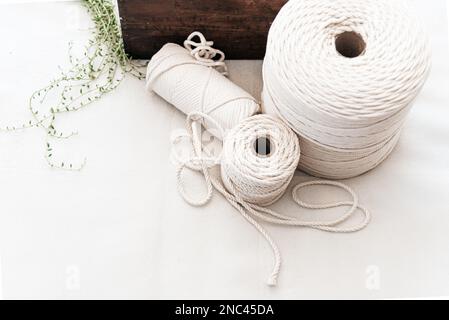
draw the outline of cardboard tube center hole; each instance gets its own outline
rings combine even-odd
[[[258,156],[267,157],[271,155],[273,147],[272,148],[271,142],[269,137],[261,137],[257,139],[256,140],[254,144],[254,148]]]
[[[343,56],[349,58],[355,58],[363,54],[366,48],[366,44],[361,35],[355,32],[345,32],[338,35],[335,40],[336,50]]]

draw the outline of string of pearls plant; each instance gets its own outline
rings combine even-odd
[[[93,37],[89,41],[85,48],[83,56],[78,58],[73,55],[73,43],[69,43],[69,56],[70,66],[67,71],[61,70],[60,76],[50,82],[47,86],[36,91],[31,96],[29,102],[29,109],[32,115],[32,119],[18,126],[7,126],[0,129],[0,131],[16,131],[36,127],[46,130],[45,159],[50,167],[73,171],[81,170],[86,165],[86,159],[77,163],[74,163],[56,159],[53,146],[54,140],[68,139],[77,134],[77,132],[62,132],[56,128],[57,116],[64,113],[72,113],[85,108],[115,89],[128,73],[141,80],[145,79],[145,74],[140,71],[141,66],[130,59],[125,52],[121,31],[115,12],[115,7],[111,0],[82,0],[95,25]]]

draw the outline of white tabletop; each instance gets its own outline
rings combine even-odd
[[[445,1],[415,1],[417,11],[429,30],[434,52],[433,71],[407,122],[402,139],[392,156],[377,169],[361,177],[346,182],[359,192],[362,203],[372,211],[373,221],[367,229],[359,233],[346,235],[324,233],[319,231],[267,226],[282,251],[284,262],[278,288],[268,288],[264,282],[272,267],[272,254],[262,237],[218,194],[206,208],[191,208],[177,194],[174,167],[169,160],[169,140],[172,130],[183,127],[184,116],[162,100],[144,91],[144,82],[128,77],[118,89],[84,111],[60,117],[59,127],[78,130],[80,135],[57,146],[58,154],[69,159],[89,158],[82,172],[65,172],[48,168],[43,156],[45,132],[35,129],[14,133],[0,133],[0,295],[4,298],[137,298],[393,298],[449,295],[449,60],[447,10]],[[0,126],[30,118],[27,105],[30,94],[48,83],[58,72],[58,65],[67,65],[67,44],[71,40],[80,45],[89,37],[89,18],[79,1],[10,1],[0,0]],[[230,61],[229,65],[232,79],[256,96],[261,95],[261,61]],[[325,201],[342,195],[330,188],[328,193],[308,191],[311,200]],[[298,211],[288,195],[274,207],[284,212],[294,213]],[[193,174],[188,184],[201,189],[201,179]],[[294,182],[311,179],[299,172]],[[311,215],[303,210],[297,214]]]

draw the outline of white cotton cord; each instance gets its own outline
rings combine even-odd
[[[264,111],[279,116],[300,136],[301,152],[300,169],[315,176],[331,179],[344,179],[360,175],[376,167],[386,159],[398,142],[404,123],[413,103],[424,84],[430,69],[431,57],[427,37],[402,0],[291,0],[281,10],[271,27],[263,66],[264,88],[262,100]]]
[[[225,56],[222,51],[212,48],[213,42],[207,41],[201,33],[195,31],[186,40],[183,47],[176,44],[167,44],[157,53],[153,56],[148,65],[147,74],[147,90],[154,92],[187,115],[193,112],[198,112],[209,115],[217,121],[222,128],[230,129],[243,120],[259,112],[260,108],[258,101],[241,88],[226,78],[228,72],[225,62]],[[205,123],[207,129],[210,123]],[[212,134],[218,135],[217,131]],[[221,140],[223,137],[218,136]]]
[[[258,115],[244,120],[237,126],[229,131],[223,143],[223,157],[221,161],[221,175],[224,183],[228,190],[232,190],[234,194],[239,194],[241,199],[246,202],[263,206],[271,205],[282,197],[296,170],[300,159],[300,148],[298,139],[294,132],[276,118],[268,115]],[[265,147],[261,154],[257,152],[258,141],[261,149]]]
[[[193,57],[204,66],[212,67],[223,75],[228,77],[228,71],[227,66],[225,62],[225,54],[221,51],[217,49],[213,48],[214,42],[212,41],[207,41],[203,34],[199,32],[193,32],[187,39],[184,43],[184,47],[189,51],[191,56]],[[194,41],[195,37],[199,39],[199,43]]]
[[[191,157],[186,160],[181,159],[175,151],[174,155],[174,159],[178,164],[177,173],[176,171],[178,190],[180,194],[186,202],[193,206],[198,207],[203,206],[211,200],[213,193],[213,189],[211,175],[209,169],[220,164],[221,159],[221,155],[213,157],[206,157],[203,153],[203,148],[201,140],[201,127],[205,122],[202,120],[207,120],[209,124],[214,126],[214,128],[218,131],[220,136],[224,137],[225,135],[223,130],[215,119],[207,115],[200,112],[193,112],[187,116],[186,125],[188,131],[187,135],[179,134],[172,139],[172,146],[175,148],[183,140],[189,140],[195,155],[194,157]],[[185,191],[183,180],[183,172],[187,169],[202,172],[207,186],[207,195],[203,199],[195,200]]]
[[[370,212],[360,205],[356,193],[349,187],[341,183],[330,181],[313,181],[299,184],[293,188],[292,195],[294,201],[301,207],[311,209],[325,209],[339,207],[346,207],[350,208],[340,218],[328,221],[307,221],[278,213],[266,207],[275,202],[284,194],[293,177],[300,158],[300,148],[297,136],[278,118],[268,115],[257,115],[244,120],[234,128],[225,134],[214,119],[206,114],[195,112],[188,116],[187,125],[188,134],[180,136],[172,140],[174,147],[183,139],[189,139],[195,156],[187,159],[181,159],[175,151],[175,158],[179,164],[178,175],[178,188],[185,201],[194,206],[201,206],[206,204],[211,200],[214,189],[221,193],[236,210],[265,238],[272,249],[275,260],[273,270],[267,282],[271,286],[276,286],[282,262],[279,247],[258,220],[272,224],[296,227],[307,227],[329,232],[349,233],[358,231],[366,227],[370,220]],[[304,188],[316,185],[322,186],[326,185],[340,188],[348,192],[353,197],[350,201],[322,204],[310,204],[300,199],[299,191]],[[222,153],[215,157],[205,156],[204,147],[201,141],[201,125],[206,122],[213,123],[224,137]],[[182,177],[182,172],[186,169],[202,172],[205,179],[208,191],[206,196],[202,199],[193,199],[187,194]],[[355,215],[358,210],[364,215],[363,222],[346,227],[341,225]],[[261,154],[255,144],[260,139],[268,139],[270,147]],[[221,178],[211,174],[210,169],[221,164]]]

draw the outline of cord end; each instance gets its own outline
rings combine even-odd
[[[273,287],[277,286],[277,275],[273,275],[268,279],[267,284],[268,286]]]

